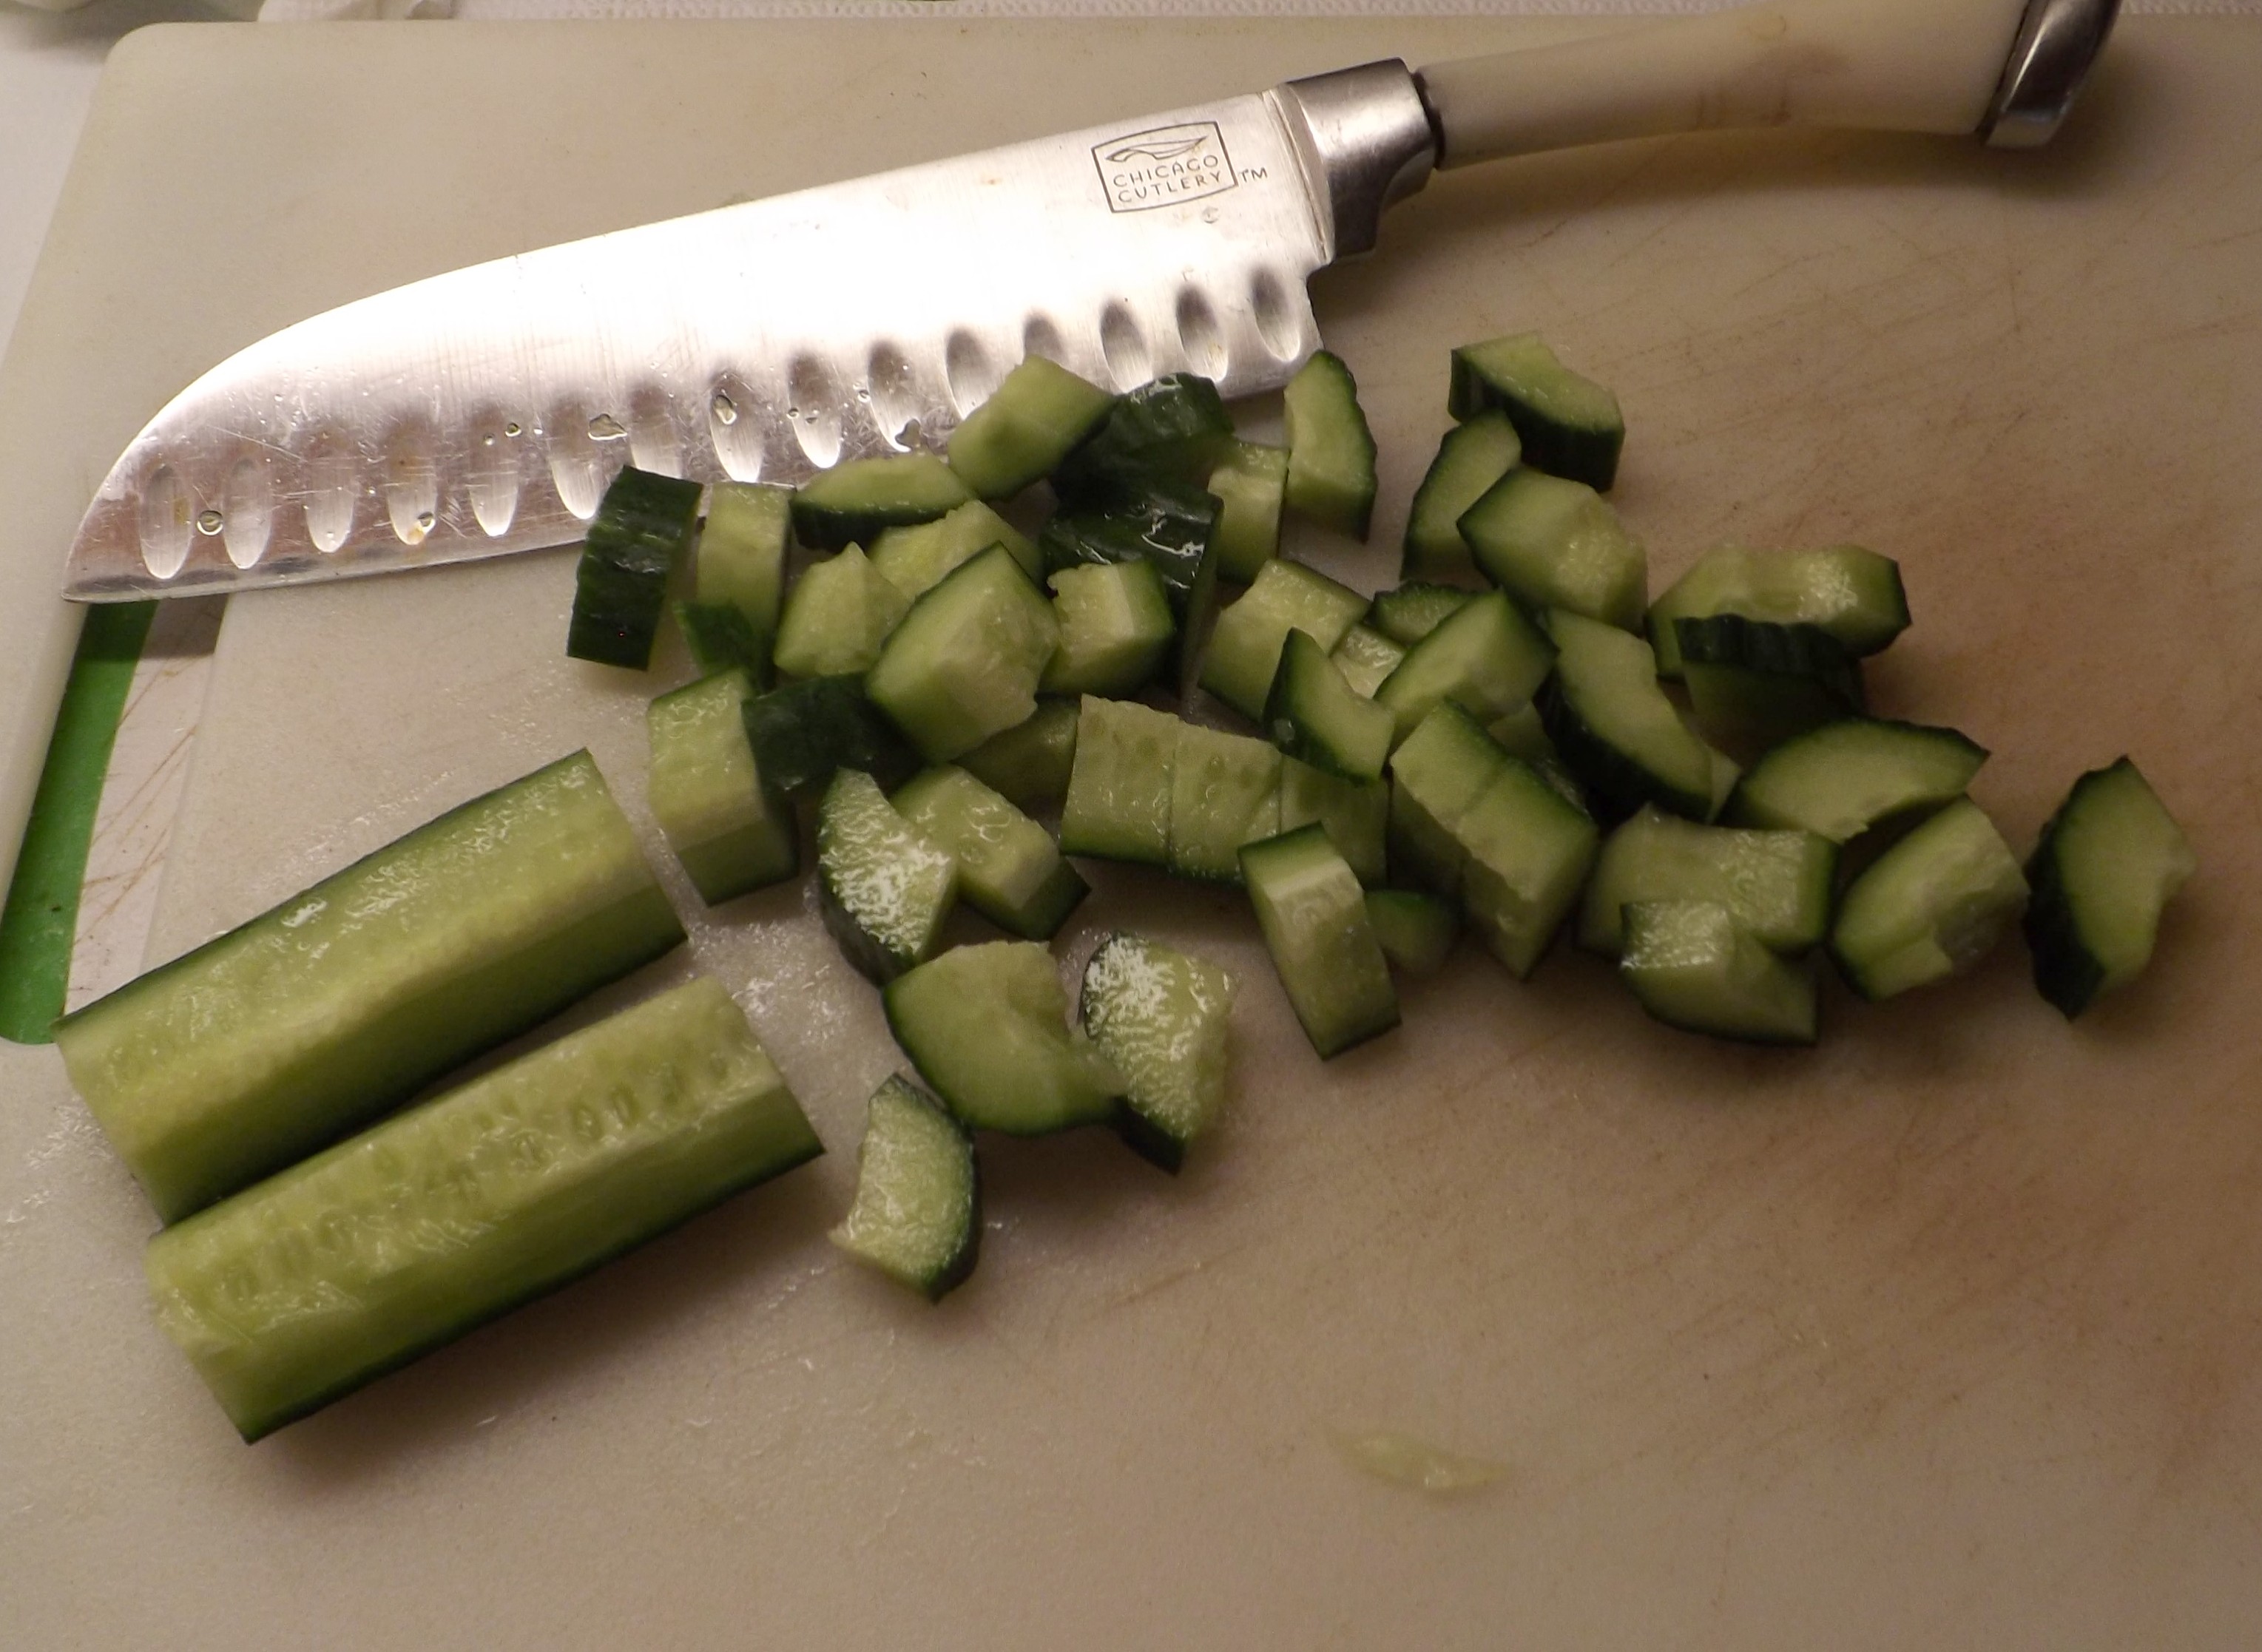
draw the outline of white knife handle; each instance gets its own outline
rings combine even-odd
[[[1418,76],[1438,135],[1442,168],[1611,140],[1725,127],[1807,125],[1945,133],[1994,133],[1999,122],[2056,89],[2054,112],[2038,133],[2034,119],[2013,119],[1996,140],[2025,143],[2046,138],[2111,22],[2114,0],[1776,0],[1723,11],[1645,24],[1592,38],[1437,64]],[[2070,77],[2052,74],[2051,40],[2063,61],[2075,35],[2081,49]],[[2021,88],[2021,80],[2068,83]]]

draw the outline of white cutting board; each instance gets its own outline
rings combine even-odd
[[[1874,1011],[1832,995],[1819,1053],[1725,1050],[1651,1026],[1590,960],[1560,954],[1521,986],[1476,956],[1406,994],[1403,1031],[1322,1068],[1295,1033],[1236,898],[1118,873],[1069,937],[1128,919],[1212,949],[1244,974],[1240,1095],[1227,1129],[1172,1182],[1098,1135],[985,1149],[992,1222],[975,1281],[933,1311],[838,1263],[820,1235],[844,1202],[862,1096],[893,1061],[874,1001],[786,891],[700,923],[692,956],[736,990],[832,1149],[828,1158],[254,1448],[242,1447],[145,1314],[137,1261],[148,1216],[42,1052],[0,1055],[0,1637],[12,1646],[393,1646],[1960,1648],[2251,1645],[2262,1612],[2262,1130],[2256,829],[2262,803],[2262,28],[2230,21],[2127,25],[2102,81],[2055,151],[2025,157],[1885,140],[1691,139],[1453,176],[1393,216],[1382,257],[1320,284],[1322,327],[1355,367],[1386,457],[1375,549],[1322,557],[1373,585],[1443,420],[1444,352],[1453,341],[1532,325],[1623,394],[1633,430],[1619,499],[1667,578],[1707,542],[1865,540],[1905,562],[1919,623],[1873,676],[1884,710],[1958,724],[1997,751],[1977,792],[2022,845],[2076,771],[2132,750],[2189,825],[2203,863],[2145,983],[2071,1030],[2030,993],[2015,946],[1964,986]],[[472,258],[932,154],[1150,109],[1389,52],[1431,59],[1508,38],[1499,22],[1309,22],[181,30],[137,36],[115,60],[33,297],[38,381],[74,442],[51,480],[85,490],[146,409],[224,351],[316,307]],[[641,823],[641,685],[559,657],[571,564],[555,556],[234,604],[162,909],[157,952],[177,952],[447,806],[586,742]],[[1506,1465],[1492,1488],[1440,1503],[1349,1468],[1329,1434],[1383,1428]]]

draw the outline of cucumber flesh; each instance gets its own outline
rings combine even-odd
[[[852,965],[882,986],[935,953],[944,922],[958,895],[960,870],[955,857],[897,811],[873,778],[859,771],[844,769],[836,773],[820,804],[817,826],[820,906],[826,926]]]
[[[1048,577],[1061,641],[1039,685],[1046,694],[1125,696],[1136,693],[1158,672],[1172,652],[1178,630],[1161,577],[1150,562],[1136,561],[1063,568]]]
[[[1613,484],[1625,431],[1616,394],[1563,366],[1538,334],[1526,332],[1462,347],[1452,351],[1448,410],[1458,420],[1472,420],[1495,407],[1505,413],[1521,436],[1526,463],[1554,475],[1572,478],[1606,492]]]
[[[1042,356],[1029,356],[1011,370],[993,394],[969,414],[947,439],[949,465],[975,493],[984,499],[1007,498],[1044,477],[1104,422],[1114,403],[1113,395]]]
[[[2017,861],[1986,814],[1966,798],[1950,803],[1880,856],[1845,890],[1830,939],[1830,950],[1849,985],[1864,997],[1879,1001],[1965,971],[1983,959],[2018,920],[2028,902],[2028,888]]]
[[[1127,1088],[1115,1126],[1133,1149],[1173,1174],[1180,1168],[1188,1146],[1213,1125],[1227,1098],[1229,1021],[1237,986],[1219,966],[1135,934],[1118,932],[1106,937],[1088,959],[1082,976],[1078,1014],[1084,1031],[1125,1077]]]
[[[1478,571],[1471,551],[1458,526],[1459,518],[1519,462],[1522,443],[1504,411],[1495,409],[1480,413],[1448,432],[1413,499],[1402,547],[1401,579],[1409,581],[1474,578]]]
[[[1299,630],[1288,634],[1262,722],[1271,741],[1286,755],[1351,781],[1370,781],[1380,779],[1396,724],[1391,710],[1356,693],[1331,658],[1307,634]]]
[[[1266,945],[1298,1019],[1316,1052],[1324,1060],[1399,1024],[1399,1007],[1385,958],[1369,922],[1362,887],[1322,829],[1315,824],[1245,846],[1240,852],[1243,872]]]
[[[2071,1019],[2102,995],[2126,984],[2143,971],[2153,952],[2162,909],[2196,870],[2196,858],[2186,837],[2135,765],[2124,756],[2108,767],[2084,774],[2045,827],[2028,868],[2034,892],[2025,919],[2037,989]]]
[[[1578,938],[1581,946],[1609,957],[1618,957],[1623,945],[1622,909],[1630,903],[1654,901],[1697,901],[1725,906],[1740,927],[1777,952],[1797,952],[1819,943],[1829,927],[1836,846],[1812,834],[1798,831],[1737,830],[1689,822],[1646,806],[1614,831],[1603,845],[1583,899]]]
[[[1727,544],[1705,552],[1652,604],[1648,624],[1661,676],[1678,679],[1682,662],[1674,628],[1677,621],[1727,614],[1780,624],[1812,625],[1827,632],[1852,655],[1862,657],[1885,648],[1910,622],[1899,568],[1892,560],[1855,545],[1836,545],[1811,549],[1772,552]]]
[[[1225,459],[1210,472],[1205,487],[1221,505],[1216,534],[1219,576],[1241,585],[1251,583],[1265,562],[1277,555],[1289,461],[1286,449],[1237,441],[1228,449]]]
[[[887,528],[933,521],[975,497],[965,484],[939,456],[913,453],[851,460],[820,473],[796,489],[790,504],[795,535],[803,543],[819,549],[838,550],[852,543],[867,544]]]
[[[763,784],[745,732],[744,707],[752,693],[744,672],[731,672],[711,677],[652,700],[646,714],[651,760],[646,792],[648,803],[675,855],[703,901],[712,905],[794,876],[800,868],[796,818],[782,794]]]
[[[1367,537],[1376,492],[1376,446],[1358,399],[1356,384],[1345,363],[1330,352],[1322,349],[1310,357],[1284,388],[1284,406],[1289,460],[1284,498],[1287,508],[1322,526],[1360,540]]]
[[[1037,543],[1008,522],[986,503],[977,499],[957,506],[933,521],[889,528],[876,535],[868,552],[872,566],[901,593],[906,602],[915,600],[964,562],[995,545],[1004,545],[1033,579],[1042,578],[1043,563]]]
[[[1558,650],[1556,673],[1540,703],[1547,730],[1567,768],[1617,815],[1650,803],[1689,819],[1708,820],[1715,810],[1716,767],[1711,750],[1687,727],[1657,681],[1650,649],[1641,637],[1579,615],[1559,612],[1550,616],[1550,631]]]
[[[1861,715],[1866,707],[1859,663],[1827,633],[1816,627],[1751,621],[1733,614],[1677,621],[1673,627],[1696,724],[1710,744],[1728,752],[1753,758],[1818,726]]]
[[[1389,856],[1394,873],[1410,876],[1446,898],[1459,898],[1467,853],[1455,830],[1462,818],[1496,777],[1503,754],[1465,710],[1442,700],[1391,756],[1390,772]]]
[[[164,1220],[175,1220],[303,1157],[390,1110],[450,1068],[523,1031],[682,942],[685,935],[594,763],[584,751],[451,811],[234,930],[61,1019],[54,1033],[74,1085]]]
[[[1502,593],[1492,592],[1459,607],[1410,648],[1398,669],[1376,690],[1376,702],[1393,715],[1393,743],[1408,737],[1436,703],[1449,699],[1485,722],[1526,707],[1545,679],[1557,653],[1553,643]]]
[[[959,567],[920,598],[890,635],[865,680],[865,693],[891,719],[930,763],[948,762],[1034,715],[1038,685],[1060,642],[1059,627],[1048,601],[1004,547],[993,547]]]
[[[1353,692],[1370,700],[1393,672],[1402,663],[1407,650],[1394,640],[1362,623],[1353,624],[1329,655]]]
[[[1238,851],[1244,844],[1279,834],[1281,753],[1266,742],[1180,721],[1170,772],[1171,786],[1169,868],[1182,877],[1238,883],[1243,872]]]
[[[1411,649],[1459,608],[1474,599],[1476,593],[1452,585],[1412,582],[1377,593],[1372,600],[1367,623],[1405,648]]]
[[[1651,1016],[1675,1028],[1754,1043],[1807,1045],[1816,1041],[1818,985],[1812,964],[1781,959],[1737,922],[1726,906],[1702,901],[1669,900],[1631,903],[1624,911],[1624,948],[1619,965],[1620,975]]]
[[[1806,830],[1843,844],[1890,816],[1937,807],[1963,795],[1988,756],[1986,750],[1953,729],[1857,717],[1828,723],[1776,746],[1742,776],[1727,806],[1726,814],[1738,824]]]
[[[713,485],[694,554],[695,598],[700,604],[726,604],[738,609],[766,647],[775,634],[781,614],[787,554],[791,542],[791,490],[773,485],[723,481]]]
[[[1089,890],[1085,881],[1063,858],[1049,834],[1005,798],[960,768],[945,765],[918,776],[893,796],[894,807],[912,826],[955,858],[959,870],[959,893],[971,906],[1007,931],[1031,940],[1052,937]]]
[[[840,675],[786,685],[746,702],[746,729],[756,765],[765,782],[790,795],[820,788],[841,768],[862,770],[885,786],[896,784],[918,769],[918,760],[889,722],[866,697],[862,679]]]
[[[1611,506],[1585,484],[1526,469],[1511,470],[1463,514],[1458,527],[1483,572],[1530,610],[1563,609],[1632,631],[1641,630],[1646,599],[1646,557],[1641,543],[1626,531]]]
[[[1421,976],[1431,975],[1442,967],[1459,936],[1461,923],[1460,911],[1452,902],[1423,892],[1394,889],[1369,889],[1366,899],[1369,921],[1390,965],[1401,972]]]
[[[692,541],[701,495],[699,484],[626,467],[613,479],[592,521],[577,565],[575,594],[569,626],[566,652],[573,658],[645,671],[665,607],[668,578]]]
[[[910,600],[875,569],[859,547],[852,543],[832,557],[807,567],[787,596],[774,649],[774,662],[780,672],[800,678],[856,675],[868,672],[878,658],[885,640],[909,611]]]
[[[981,1185],[972,1139],[939,1104],[902,1077],[890,1075],[869,1099],[859,1157],[857,1186],[851,1210],[827,1237],[841,1251],[935,1303],[969,1276],[977,1261],[981,1225]]]
[[[1339,583],[1300,564],[1278,557],[1265,564],[1250,589],[1219,614],[1200,674],[1200,686],[1252,720],[1261,721],[1286,638],[1291,630],[1303,630],[1326,651],[1333,650],[1367,608],[1367,600]]]
[[[1385,780],[1362,782],[1344,779],[1291,758],[1283,757],[1279,786],[1279,830],[1284,833],[1308,824],[1320,823],[1363,885],[1380,885],[1386,877],[1390,788]]]
[[[1063,806],[1074,767],[1079,707],[1074,700],[1044,699],[1027,720],[995,736],[958,759],[959,765],[1024,810],[1055,813]]]
[[[1134,702],[1109,700],[1086,695],[1080,702],[1071,769],[1061,820],[1060,844],[1066,854],[1167,866],[1170,861],[1173,775],[1180,721],[1170,714]]]
[[[822,1146],[724,989],[702,978],[576,1032],[407,1111],[155,1237],[145,1263],[158,1318],[246,1440],[256,1440],[522,1303],[554,1289],[743,1189],[818,1156]]]

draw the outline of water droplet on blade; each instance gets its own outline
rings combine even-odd
[[[717,425],[727,427],[736,423],[738,414],[737,405],[729,393],[717,390],[710,400],[710,414]]]
[[[196,519],[196,526],[198,532],[206,536],[217,536],[221,531],[225,522],[222,514],[218,509],[208,508],[198,514]]]
[[[610,413],[601,413],[590,418],[587,427],[588,435],[594,441],[605,442],[622,439],[629,434],[626,427]]]

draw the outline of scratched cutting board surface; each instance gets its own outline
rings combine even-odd
[[[1918,623],[1872,675],[1884,712],[1956,724],[1996,751],[1976,792],[2022,847],[2075,772],[2132,751],[2189,826],[2202,862],[2145,981],[2071,1029],[2032,994],[2015,945],[1964,985],[1874,1010],[1831,988],[1819,1052],[1740,1052],[1654,1028],[1591,960],[1562,952],[1522,986],[1473,953],[1404,995],[1404,1030],[1322,1068],[1295,1031],[1238,897],[1110,872],[1061,951],[1126,920],[1213,951],[1243,978],[1232,1117],[1177,1182],[1098,1135],[985,1148],[991,1217],[976,1278],[934,1311],[844,1266],[821,1237],[846,1199],[862,1098],[895,1061],[875,1002],[789,890],[700,918],[689,952],[630,988],[704,968],[735,991],[824,1135],[829,1156],[256,1447],[244,1448],[147,1318],[138,1262],[148,1215],[43,1051],[0,1051],[0,1589],[14,1645],[633,1646],[2232,1647],[2262,1615],[2262,1138],[2256,821],[2262,794],[2262,28],[2151,19],[2127,26],[2072,129],[2039,157],[1852,137],[1679,140],[1453,176],[1392,217],[1382,256],[1319,284],[1322,327],[1355,369],[1385,456],[1375,547],[1307,546],[1345,578],[1385,582],[1409,492],[1440,433],[1446,348],[1530,326],[1622,393],[1632,430],[1619,499],[1663,582],[1708,542],[1864,541],[1903,560]],[[882,165],[1183,102],[1389,52],[1430,60],[1501,40],[1502,23],[1389,20],[161,30],[115,59],[26,320],[48,343],[25,358],[88,439],[53,478],[89,486],[146,408],[225,351],[323,305],[474,258]],[[237,601],[230,610],[154,946],[169,956],[463,799],[586,743],[663,862],[641,798],[643,684],[560,657],[571,561],[551,556]],[[1388,1429],[1505,1467],[1483,1491],[1437,1501],[1351,1469],[1334,1438]]]

